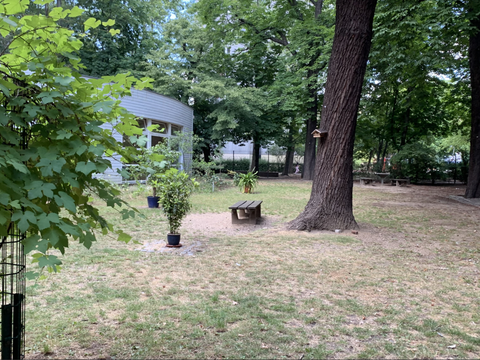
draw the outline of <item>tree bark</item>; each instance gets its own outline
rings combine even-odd
[[[253,151],[252,158],[250,166],[250,171],[255,172],[259,171],[259,167],[260,149],[260,144],[258,144],[254,139],[253,147]]]
[[[374,152],[373,148],[370,152],[368,161],[366,171],[369,172],[370,170],[371,162]]]
[[[385,161],[387,149],[388,149],[388,139],[385,144],[385,146],[383,152],[381,168],[381,172],[385,172],[386,171],[385,167],[386,161]]]
[[[373,18],[377,0],[336,0],[336,23],[333,47],[328,70],[326,89],[323,106],[320,130],[328,132],[327,137],[321,137],[318,145],[315,176],[312,187],[311,197],[304,210],[298,217],[289,224],[290,229],[307,230],[316,229],[320,230],[349,229],[358,227],[353,215],[352,197],[353,185],[353,148],[358,108],[367,61],[371,43]]]
[[[315,173],[316,158],[315,154],[316,148],[316,140],[311,133],[317,128],[318,124],[317,118],[318,110],[318,99],[316,93],[317,90],[315,88],[311,88],[309,91],[313,100],[312,106],[308,109],[309,117],[306,124],[306,138],[304,158],[304,164],[302,174],[302,179],[307,180],[313,180]],[[311,76],[309,70],[309,77]]]
[[[469,48],[469,56],[471,83],[471,127],[470,150],[470,156],[468,177],[465,198],[480,198],[480,30],[480,17],[477,16],[470,21],[471,26],[477,29],[474,34],[470,35]]]
[[[210,153],[211,155],[210,147],[208,146],[204,146],[206,147],[202,147],[203,157],[204,155],[204,161],[206,162],[210,162]]]
[[[407,108],[405,114],[403,128],[401,138],[400,147],[402,147],[406,145],[407,134],[408,132],[408,128],[410,124],[411,107],[410,104],[410,95],[412,91],[411,87],[408,87],[407,92]],[[392,115],[392,124],[393,122],[393,113]]]
[[[287,149],[286,154],[284,168],[282,174],[283,175],[287,175],[292,172],[293,164],[293,160],[295,148],[294,146],[289,146]]]
[[[382,152],[384,139],[380,139],[378,148],[376,158],[376,162],[374,165],[374,171],[376,171],[380,172],[381,170],[381,162],[380,157]]]

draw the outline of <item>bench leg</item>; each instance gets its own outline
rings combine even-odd
[[[232,208],[232,212],[231,216],[232,220],[232,224],[237,224],[241,223],[240,219],[238,217],[237,210],[233,209]]]
[[[254,211],[250,210],[249,213],[249,223],[252,224],[256,224],[256,211]]]

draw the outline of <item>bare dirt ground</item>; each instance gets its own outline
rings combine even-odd
[[[457,241],[471,240],[472,235],[480,231],[480,199],[466,199],[462,196],[465,192],[465,185],[460,184],[420,185],[411,185],[399,187],[386,185],[381,186],[378,182],[367,186],[361,186],[355,182],[355,191],[375,190],[380,194],[389,194],[402,195],[394,200],[383,200],[384,196],[371,204],[376,208],[404,213],[411,213],[413,217],[417,211],[425,211],[435,214],[441,213],[445,215],[445,220],[437,224],[442,229],[454,228],[455,223],[461,220],[472,220],[478,224],[478,229],[466,228],[457,232]],[[229,236],[242,235],[262,229],[278,232],[284,235],[296,232],[292,230],[287,230],[285,221],[278,217],[268,215],[264,215],[259,223],[254,226],[250,224],[232,224],[230,212],[218,213],[189,214],[184,222],[184,229],[199,229],[200,233],[195,234],[194,239],[183,241],[183,249],[166,248],[164,240],[145,244],[136,250],[151,252],[168,252],[183,255],[191,255],[205,250],[205,245],[201,239],[206,235],[217,234],[221,236]],[[387,229],[381,229],[371,224],[358,222],[360,227],[355,237],[365,244],[381,244],[383,248],[397,249],[408,245],[403,242],[405,235],[402,231],[391,231]],[[418,252],[427,255],[435,250],[432,242],[432,247],[418,246]],[[299,176],[283,177],[281,181],[302,181]],[[312,234],[331,233],[330,231],[312,231]],[[349,231],[345,231],[342,235],[352,235]],[[280,181],[277,179],[264,179],[268,181]]]

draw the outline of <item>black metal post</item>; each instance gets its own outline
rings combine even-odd
[[[13,299],[14,299],[13,314],[13,359],[20,359],[22,354],[23,344],[23,303],[24,295],[20,293],[15,293]]]
[[[1,340],[2,347],[1,351],[2,355],[2,359],[11,359],[11,355],[12,333],[12,304],[7,304],[2,306],[1,312],[2,330],[2,342]]]

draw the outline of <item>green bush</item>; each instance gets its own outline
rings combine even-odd
[[[170,169],[159,178],[157,188],[160,199],[161,207],[168,220],[169,224],[170,234],[178,234],[178,230],[183,220],[190,209],[191,209],[190,196],[194,189],[198,184],[194,179],[190,179],[188,175],[184,172],[176,169]]]
[[[431,180],[432,184],[436,180],[446,180],[446,163],[440,160],[440,159],[434,148],[418,141],[417,143],[405,145],[400,151],[391,158],[391,164],[390,173],[393,178],[409,178],[413,182],[417,183],[423,180]]]
[[[249,171],[250,165],[250,159],[246,158],[240,159],[235,159],[235,163],[232,159],[222,159],[221,162],[217,162],[217,164],[221,165],[221,171],[226,173],[228,171]],[[268,162],[268,160],[260,159],[259,163],[259,167],[258,171],[265,172],[269,171],[272,172],[283,172],[284,164],[283,162],[279,163],[273,162]],[[300,164],[301,166],[304,164]]]

